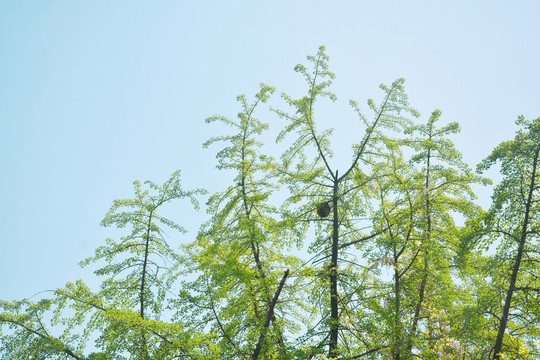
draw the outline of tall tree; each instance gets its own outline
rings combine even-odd
[[[259,150],[262,145],[258,137],[269,127],[255,117],[255,109],[261,104],[267,102],[274,89],[261,83],[261,89],[255,96],[255,101],[249,102],[243,94],[237,98],[243,108],[236,121],[223,116],[214,116],[207,119],[208,123],[221,122],[234,128],[234,134],[215,137],[204,143],[205,148],[218,142],[227,144],[217,154],[219,170],[229,170],[234,174],[233,185],[228,186],[224,191],[213,194],[207,204],[211,219],[201,227],[197,240],[186,249],[191,262],[191,270],[198,278],[186,286],[184,309],[195,307],[202,316],[195,317],[210,326],[220,347],[220,356],[244,359],[270,358],[287,354],[287,346],[284,331],[291,329],[285,318],[278,314],[283,312],[281,304],[278,300],[289,292],[284,286],[289,274],[289,268],[296,263],[296,259],[283,255],[290,245],[282,224],[275,219],[279,212],[269,203],[269,197],[277,187],[271,173],[271,159],[261,154]],[[198,327],[200,323],[194,321],[193,326]]]
[[[504,177],[500,184],[496,186],[493,196],[493,204],[490,210],[490,220],[493,231],[500,238],[499,255],[504,269],[510,271],[504,276],[506,285],[503,307],[500,312],[500,319],[492,354],[494,360],[501,359],[504,353],[520,352],[520,346],[513,346],[512,338],[521,333],[521,337],[528,335],[537,336],[539,327],[532,325],[540,323],[536,306],[529,308],[530,303],[537,303],[540,290],[540,283],[537,273],[537,265],[540,260],[537,243],[540,203],[539,163],[540,145],[540,118],[528,121],[521,115],[516,122],[520,129],[513,140],[502,142],[478,167],[478,171],[485,171],[499,161],[501,168],[501,172]],[[504,336],[511,322],[518,325],[512,329],[511,334]],[[537,348],[530,341],[529,348]],[[505,338],[509,339],[505,345]]]
[[[454,218],[455,214],[468,218],[476,215],[480,209],[472,202],[476,197],[470,187],[475,183],[487,184],[489,182],[473,174],[469,167],[462,160],[461,155],[448,137],[459,132],[459,125],[453,122],[438,129],[436,125],[442,113],[436,109],[425,125],[415,125],[409,130],[416,136],[408,143],[416,152],[412,157],[412,161],[422,166],[416,173],[417,182],[416,187],[421,194],[418,226],[419,249],[416,270],[420,280],[415,302],[415,309],[410,330],[408,350],[412,351],[421,319],[426,319],[425,329],[427,329],[423,345],[426,352],[436,353],[435,333],[443,334],[433,328],[436,322],[439,327],[448,325],[448,319],[443,319],[435,313],[451,312],[452,302],[455,297],[456,291],[452,277],[457,275],[452,270],[452,261],[458,250],[459,244],[457,236],[457,229]]]
[[[294,99],[286,94],[282,95],[288,105],[294,109],[295,114],[291,115],[284,111],[275,110],[279,116],[290,122],[278,137],[278,141],[283,141],[288,133],[296,133],[296,137],[289,148],[282,156],[282,161],[277,170],[280,174],[283,182],[289,185],[291,195],[287,204],[293,204],[303,201],[300,207],[289,213],[289,217],[305,226],[310,222],[316,222],[318,236],[311,246],[311,250],[328,259],[321,283],[328,290],[319,294],[329,305],[323,316],[328,329],[322,340],[320,345],[328,345],[328,356],[335,357],[342,352],[338,347],[340,330],[343,334],[350,330],[340,324],[340,318],[347,307],[346,302],[353,301],[346,288],[341,295],[338,290],[340,279],[339,261],[345,259],[344,249],[374,236],[362,234],[357,220],[365,213],[367,205],[363,199],[362,191],[370,177],[363,174],[361,168],[369,152],[373,151],[378,138],[383,136],[383,130],[400,130],[411,122],[404,116],[409,113],[416,117],[418,113],[409,106],[403,87],[404,79],[398,79],[389,87],[380,85],[385,94],[382,102],[378,107],[371,99],[367,102],[374,115],[373,121],[363,115],[356,102],[351,100],[351,105],[365,126],[365,134],[359,143],[353,146],[353,157],[351,163],[341,174],[331,166],[330,130],[318,133],[315,118],[315,104],[318,99],[326,97],[335,102],[336,96],[328,90],[335,75],[328,70],[328,58],[322,46],[316,56],[308,56],[308,60],[312,63],[312,70],[303,65],[297,65],[294,69],[303,76],[308,86],[308,95],[298,99]],[[347,281],[342,281],[342,286],[347,287]],[[319,217],[314,216],[317,208]],[[313,160],[308,160],[308,156],[313,156]],[[325,218],[331,211],[331,217]]]
[[[1,302],[4,312],[0,316],[0,321],[13,329],[13,333],[7,337],[3,351],[6,358],[41,359],[45,356],[52,359],[87,359],[82,354],[91,334],[97,334],[96,345],[104,352],[91,355],[89,359],[99,358],[114,359],[126,356],[143,360],[167,358],[172,353],[183,353],[186,349],[177,342],[185,336],[180,325],[164,323],[161,319],[166,305],[167,295],[178,274],[179,256],[167,243],[164,232],[167,228],[183,232],[184,228],[157,213],[163,205],[175,199],[188,198],[198,208],[196,197],[203,190],[183,191],[180,184],[180,174],[178,170],[161,186],[149,181],[144,182],[151,188],[145,191],[139,182],[135,181],[135,198],[115,201],[102,222],[103,226],[131,227],[131,233],[117,240],[107,239],[105,245],[97,248],[94,256],[83,261],[81,265],[104,261],[106,265],[95,271],[98,276],[106,276],[99,292],[94,293],[81,280],[54,291],[52,299],[45,299],[34,304],[26,300],[11,303]],[[49,317],[52,330],[45,325]],[[79,334],[75,331],[82,326],[84,330]],[[28,348],[34,349],[29,354]],[[61,330],[53,330],[58,326]],[[59,331],[61,335],[53,335]]]
[[[380,162],[373,162],[372,174],[379,174],[371,187],[377,202],[373,216],[375,228],[382,234],[377,237],[376,246],[367,255],[371,262],[390,269],[393,273],[392,282],[380,288],[384,296],[385,306],[378,309],[381,314],[379,322],[387,324],[392,359],[410,359],[414,353],[443,358],[450,350],[447,345],[456,332],[448,314],[452,312],[456,291],[453,279],[456,275],[452,270],[452,263],[458,249],[457,228],[451,213],[472,217],[480,210],[472,201],[475,197],[471,189],[472,184],[487,181],[475,175],[461,159],[461,155],[448,137],[460,131],[457,123],[452,123],[440,128],[436,127],[442,112],[435,110],[425,125],[413,125],[405,131],[411,134],[410,138],[399,140],[384,139],[385,155]],[[406,162],[402,149],[405,145],[413,150],[411,161]]]
[[[375,321],[380,324],[381,342],[387,346],[387,350],[392,359],[402,359],[406,346],[407,319],[412,318],[417,282],[411,274],[414,270],[419,251],[417,230],[418,224],[418,213],[420,209],[419,194],[414,174],[414,168],[404,157],[398,142],[385,140],[386,154],[383,161],[374,162],[372,166],[372,172],[378,175],[370,185],[374,202],[372,218],[375,233],[379,233],[374,242],[374,246],[366,251],[365,256],[371,268],[378,270],[382,268],[388,268],[392,273],[392,281],[374,278],[374,287],[377,291],[373,296],[372,308],[377,316]]]
[[[188,198],[197,209],[199,204],[195,196],[205,192],[201,190],[183,191],[180,184],[180,171],[175,171],[167,182],[160,186],[150,181],[144,181],[147,186],[158,194],[150,194],[149,190],[143,190],[139,181],[134,181],[135,198],[131,199],[115,200],[111,208],[101,223],[102,226],[131,227],[131,233],[117,241],[107,238],[107,245],[97,248],[94,256],[85,260],[82,264],[86,265],[92,262],[106,261],[107,265],[97,270],[96,275],[109,277],[102,284],[103,296],[116,307],[130,309],[136,305],[141,320],[152,319],[160,319],[166,297],[171,285],[176,279],[180,263],[178,254],[170,247],[165,239],[164,227],[182,232],[186,232],[181,226],[159,214],[158,209],[163,205],[175,199]],[[141,330],[139,339],[135,341],[141,359],[150,359],[152,352],[149,348],[147,331]]]

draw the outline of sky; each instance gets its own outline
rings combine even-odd
[[[227,187],[229,177],[215,169],[218,146],[203,150],[202,143],[210,137],[231,133],[229,128],[203,122],[207,117],[217,114],[235,118],[240,109],[235,97],[241,93],[252,99],[261,82],[277,87],[271,105],[287,109],[278,94],[305,95],[305,85],[293,69],[324,44],[336,77],[332,90],[339,99],[318,118],[320,129],[335,127],[333,141],[337,166],[351,159],[351,144],[361,139],[363,129],[347,103],[353,97],[365,111],[368,98],[378,101],[383,97],[378,85],[403,77],[411,105],[420,111],[424,123],[435,108],[442,111],[441,123],[460,122],[462,132],[451,139],[473,169],[498,143],[512,138],[516,129],[514,122],[519,114],[532,119],[540,116],[540,2],[536,1],[280,1],[106,1],[2,0],[0,4],[0,236],[0,300],[26,299],[41,291],[61,287],[67,282],[89,277],[93,270],[79,268],[78,262],[93,254],[94,249],[119,232],[98,225],[115,199],[133,197],[132,181],[149,179],[162,184],[177,168],[182,171],[183,189],[207,188],[211,193]],[[166,210],[172,219],[190,230],[187,235],[170,234],[172,246],[192,241],[200,224],[207,219],[204,209],[205,197],[201,197],[201,210],[197,212],[181,201]],[[285,123],[265,108],[257,115],[271,126],[263,141],[278,152],[274,136]],[[479,203],[489,207],[490,189],[478,189]]]

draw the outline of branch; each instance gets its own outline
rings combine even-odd
[[[402,274],[398,274],[399,279],[400,278],[407,272],[414,262],[417,256],[422,249],[422,247],[419,247],[408,266],[400,273]]]
[[[22,328],[28,332],[38,336],[48,342],[52,343],[56,347],[58,347],[60,351],[78,360],[83,360],[83,358],[77,355],[72,351],[58,339],[55,338],[49,335],[45,335],[35,330],[13,320],[4,317],[0,317],[0,322],[6,322],[11,323],[18,326]]]
[[[267,313],[265,322],[259,338],[254,351],[251,357],[252,360],[256,360],[260,353],[262,346],[262,342],[264,341],[266,333],[274,314],[274,308],[278,300],[281,291],[289,274],[289,269],[287,269],[284,274],[276,292],[273,297],[272,301],[269,305]]]
[[[364,237],[360,239],[354,240],[352,241],[338,246],[338,249],[341,249],[348,246],[364,241],[366,241],[375,237],[383,233],[385,231],[379,231],[375,233]]]
[[[387,95],[377,117],[373,124],[366,130],[366,134],[362,143],[360,146],[356,156],[352,164],[348,170],[340,178],[336,181],[339,182],[343,179],[345,179],[348,175],[355,167],[363,153],[366,146],[380,119],[386,109],[386,106],[390,98],[390,97],[394,90],[393,86],[391,90]]]
[[[357,359],[375,352],[388,347],[389,346],[382,346],[377,348],[376,348],[363,353],[349,358],[347,359]]]
[[[516,287],[515,290],[518,291],[523,291],[527,292],[531,291],[535,292],[540,293],[540,288],[535,288],[527,286],[525,287]]]
[[[211,308],[215,318],[222,332],[229,342],[236,350],[239,354],[241,352],[233,341],[227,333],[219,319],[214,306],[212,298],[211,301]]]

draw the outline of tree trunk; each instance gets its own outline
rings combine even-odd
[[[338,209],[337,205],[338,201],[338,172],[336,171],[335,181],[334,182],[332,204],[333,202],[333,226],[331,255],[330,272],[330,305],[331,309],[330,326],[330,337],[329,356],[333,358],[336,354],[336,350],[338,342],[339,319],[338,302],[337,282],[338,274],[337,268],[338,252],[339,228]]]

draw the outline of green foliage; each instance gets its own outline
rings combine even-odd
[[[504,356],[514,358],[511,354],[519,354],[515,358],[528,358],[530,353],[538,354],[540,350],[537,340],[539,332],[540,314],[537,307],[540,291],[540,283],[538,279],[538,263],[540,259],[538,249],[538,226],[540,219],[538,165],[540,150],[540,118],[528,121],[521,115],[516,122],[520,129],[513,140],[502,142],[478,167],[479,171],[487,170],[496,163],[500,163],[500,169],[503,179],[494,189],[492,206],[485,221],[489,235],[486,242],[497,246],[496,253],[488,257],[494,266],[489,273],[492,284],[483,284],[486,292],[490,292],[492,302],[486,305],[497,310],[501,315],[500,320],[494,324],[493,331],[497,337],[494,348],[494,359]]]
[[[503,142],[477,168],[480,173],[499,163],[503,180],[495,186],[492,207],[486,212],[474,202],[473,184],[488,185],[492,182],[472,172],[450,139],[460,131],[457,122],[439,126],[442,112],[436,109],[425,123],[415,123],[420,114],[409,105],[402,78],[382,87],[381,101],[368,100],[369,117],[353,99],[349,102],[361,127],[348,164],[343,170],[335,167],[332,149],[332,129],[317,129],[317,107],[320,101],[336,102],[330,87],[335,76],[329,69],[329,59],[322,46],[315,56],[308,56],[308,65],[297,65],[294,70],[306,81],[305,95],[296,99],[284,93],[281,97],[289,111],[274,107],[269,110],[285,122],[276,140],[285,150],[275,158],[269,155],[263,141],[270,126],[256,117],[276,89],[263,83],[252,101],[243,95],[237,97],[241,109],[235,120],[218,114],[205,120],[215,126],[226,125],[229,129],[202,144],[206,148],[218,146],[217,168],[233,180],[205,201],[209,220],[202,224],[195,240],[178,248],[170,245],[166,234],[186,232],[179,224],[161,215],[164,204],[187,198],[195,209],[204,190],[183,191],[178,170],[163,184],[134,182],[135,198],[115,201],[100,225],[128,231],[118,239],[109,238],[81,266],[96,266],[95,274],[103,280],[97,291],[79,280],[39,295],[38,300],[0,301],[0,358],[5,359],[82,359],[86,360],[133,359],[341,359],[534,359],[540,357],[540,316],[539,249],[540,207],[538,165],[540,150],[540,120],[517,119],[520,129],[513,140]]]
[[[350,101],[351,106],[365,128],[364,133],[357,144],[353,144],[352,162],[341,174],[331,166],[331,129],[319,133],[314,119],[315,105],[318,99],[327,97],[333,101],[337,98],[327,89],[335,75],[328,70],[328,59],[322,46],[316,57],[307,57],[312,64],[312,71],[303,65],[297,65],[295,70],[303,75],[308,87],[307,96],[296,100],[285,94],[281,95],[294,112],[293,116],[282,110],[273,110],[290,123],[279,134],[277,142],[284,141],[287,135],[296,136],[291,145],[281,156],[281,163],[275,168],[282,182],[288,185],[290,195],[283,207],[284,215],[299,232],[307,233],[310,223],[315,225],[315,238],[309,246],[309,250],[316,254],[314,260],[310,265],[316,276],[309,298],[318,310],[315,322],[304,325],[320,337],[313,335],[311,341],[316,349],[326,345],[329,336],[329,357],[344,354],[355,356],[367,347],[375,347],[380,337],[366,337],[365,332],[371,332],[374,322],[379,320],[363,306],[366,301],[376,306],[371,296],[362,289],[373,282],[371,274],[362,271],[361,260],[353,248],[360,247],[378,233],[363,234],[363,229],[370,225],[365,218],[371,205],[368,187],[379,175],[369,172],[368,164],[383,160],[380,144],[392,134],[397,134],[412,124],[412,120],[404,115],[409,114],[413,117],[419,116],[418,112],[409,106],[407,96],[404,91],[404,79],[398,79],[390,86],[381,85],[384,95],[382,102],[378,107],[372,99],[367,103],[374,116],[371,121],[364,115],[355,101]],[[326,219],[315,216],[315,211],[321,203],[331,204],[332,216]],[[365,337],[363,346],[354,345],[359,337]],[[338,337],[348,346],[342,347],[338,342]],[[357,319],[370,319],[364,323],[358,323]]]
[[[273,91],[271,87],[261,84],[261,90],[250,104],[243,95],[238,97],[243,109],[238,115],[238,122],[219,115],[209,118],[207,122],[220,121],[235,128],[236,134],[211,139],[205,143],[204,147],[223,141],[226,145],[217,155],[219,169],[230,170],[235,174],[234,185],[211,196],[207,203],[211,220],[202,226],[197,240],[185,249],[190,265],[189,271],[198,278],[187,284],[185,298],[178,303],[186,314],[194,307],[199,309],[196,319],[192,324],[195,329],[205,323],[215,335],[222,356],[240,357],[255,350],[256,346],[252,339],[263,338],[261,348],[265,357],[272,353],[285,354],[288,350],[283,338],[285,331],[295,331],[295,325],[275,313],[285,311],[279,302],[271,317],[271,324],[265,324],[273,297],[285,269],[299,266],[296,257],[283,255],[292,247],[285,223],[276,220],[279,211],[268,202],[272,192],[277,189],[272,172],[273,160],[269,157],[260,155],[258,150],[263,144],[257,139],[269,126],[254,117],[256,106],[266,102]],[[281,298],[291,296],[293,287],[286,287],[281,294]]]
[[[106,265],[95,271],[96,275],[108,277],[101,286],[109,301],[114,301],[116,306],[132,308],[138,305],[142,317],[150,317],[158,319],[163,309],[163,302],[171,285],[176,279],[178,268],[180,264],[178,255],[168,244],[164,236],[167,228],[182,232],[186,232],[180,225],[158,214],[159,207],[175,199],[188,198],[197,209],[198,205],[195,195],[203,193],[202,190],[184,192],[180,187],[180,171],[175,171],[167,182],[160,186],[150,181],[144,182],[150,189],[142,190],[140,182],[134,181],[135,198],[131,199],[116,200],[101,223],[104,227],[115,226],[119,228],[131,226],[131,233],[117,241],[110,239],[106,239],[106,245],[96,249],[95,255],[82,262],[82,267],[94,262],[106,261]],[[157,194],[150,194],[150,190],[157,192]]]
[[[135,198],[115,201],[102,222],[103,226],[131,227],[131,233],[117,241],[107,238],[106,245],[97,248],[94,256],[83,261],[81,265],[86,266],[93,262],[105,262],[104,266],[95,271],[96,275],[104,277],[100,292],[94,293],[81,280],[54,291],[52,299],[44,299],[34,303],[27,300],[12,303],[2,302],[3,312],[1,316],[2,324],[8,324],[13,331],[5,337],[2,350],[7,358],[41,359],[45,357],[53,359],[82,359],[85,346],[92,334],[98,334],[96,344],[103,352],[89,355],[89,359],[109,358],[114,359],[134,358],[143,359],[161,359],[179,353],[179,348],[171,346],[184,336],[183,325],[160,322],[160,318],[166,310],[167,295],[178,274],[180,256],[168,244],[164,237],[165,227],[183,232],[183,228],[157,213],[161,206],[175,199],[189,198],[195,207],[199,205],[194,195],[204,193],[200,190],[184,192],[181,188],[178,170],[161,187],[147,180],[148,190],[143,190],[139,181],[135,182]],[[49,320],[52,327],[60,328],[54,332],[44,325]]]

